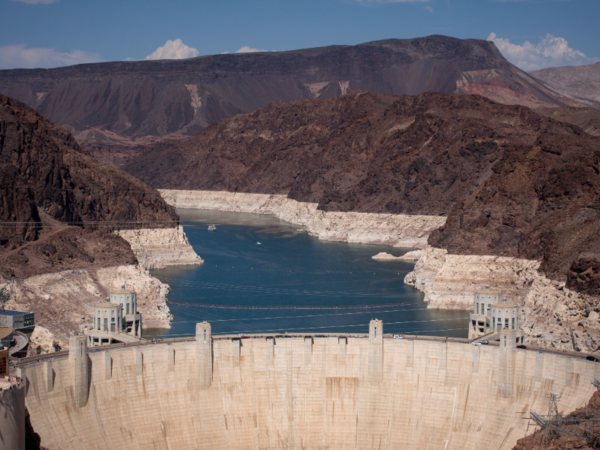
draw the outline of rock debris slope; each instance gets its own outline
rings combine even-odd
[[[206,56],[184,60],[141,61],[88,64],[55,69],[11,70],[0,71],[0,92],[19,99],[72,132],[78,141],[100,158],[121,165],[156,141],[170,137],[192,136],[209,125],[227,117],[256,110],[275,100],[288,101],[304,99],[337,97],[354,90],[366,90],[383,94],[414,95],[424,92],[462,93],[479,94],[503,103],[536,107],[549,106],[578,106],[578,102],[556,92],[545,84],[507,62],[492,42],[477,40],[461,40],[440,35],[406,40],[391,39],[352,46],[335,46],[280,52],[267,52]]]
[[[178,225],[178,217],[173,208],[166,204],[158,192],[118,169],[97,160],[77,144],[71,134],[22,103],[0,94],[0,282],[14,277],[18,279],[16,294],[7,306],[15,308],[32,308],[37,314],[37,320],[63,339],[71,332],[80,331],[80,325],[91,317],[91,304],[99,302],[108,291],[124,282],[130,285],[140,282],[151,285],[152,279],[144,268],[138,268],[124,276],[101,276],[101,270],[134,267],[139,263],[135,253],[149,250],[135,234],[146,233],[180,237],[170,251],[185,254],[179,263],[200,263]],[[156,286],[149,287],[146,294],[155,296],[149,300],[155,311],[157,302],[165,306],[163,315],[148,311],[148,318],[156,317],[163,326],[168,326],[169,317],[164,298],[167,289],[156,280]],[[128,232],[134,235],[121,237],[116,234]]]
[[[555,91],[593,107],[600,108],[600,62],[591,65],[579,66],[568,66],[552,68],[548,68],[536,71],[530,72],[531,75],[546,83]]]

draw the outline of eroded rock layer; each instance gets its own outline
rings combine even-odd
[[[564,281],[551,280],[538,271],[540,265],[539,261],[508,257],[449,254],[446,250],[428,246],[424,254],[417,262],[413,271],[406,276],[405,283],[425,293],[425,299],[429,308],[473,310],[474,294],[485,290],[488,285],[492,291],[500,292],[511,302],[519,305],[519,323],[525,334],[526,343],[548,348],[600,354],[600,306],[597,297],[569,289]]]
[[[52,348],[54,343],[63,348],[67,348],[69,336],[78,334],[92,324],[93,305],[103,303],[110,292],[120,290],[122,285],[137,292],[138,300],[138,309],[142,314],[144,327],[163,328],[170,328],[171,315],[165,299],[170,287],[150,275],[148,271],[136,265],[124,265],[101,268],[90,267],[83,269],[65,271],[34,276],[15,282],[14,294],[5,307],[12,309],[34,311],[36,323],[48,331],[40,330],[35,334],[34,345],[45,351]]]
[[[420,215],[392,214],[374,214],[350,212],[337,212],[321,211],[317,209],[317,204],[301,202],[290,199],[283,195],[271,195],[207,191],[159,190],[167,203],[178,208],[189,208],[262,214],[271,214],[289,223],[305,226],[308,232],[322,240],[374,244],[394,245],[400,247],[424,248],[430,231],[441,226],[445,221],[445,217]]]

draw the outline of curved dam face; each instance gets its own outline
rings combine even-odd
[[[566,413],[585,404],[595,389],[591,383],[599,374],[598,364],[585,359],[518,349],[501,341],[500,347],[421,339],[384,339],[372,322],[370,335],[341,337],[277,337],[251,336],[244,338],[210,338],[210,327],[198,325],[196,340],[96,351],[82,358],[81,349],[72,350],[70,357],[29,365],[24,370],[29,383],[26,401],[34,430],[42,437],[41,445],[51,449],[169,449],[174,450],[223,449],[511,449],[526,432],[530,411],[547,414],[550,392],[559,395],[559,411]]]

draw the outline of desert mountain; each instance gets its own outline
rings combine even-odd
[[[136,263],[136,259],[128,243],[110,232],[116,229],[143,227],[150,221],[153,227],[172,227],[179,221],[175,211],[163,201],[158,192],[118,169],[97,160],[79,146],[71,134],[24,104],[0,94],[0,274],[4,277],[26,277],[43,273],[90,266],[102,267]]]
[[[535,111],[539,114],[559,121],[568,123],[579,126],[581,128],[587,133],[594,136],[600,136],[600,109],[589,107],[559,107],[557,108],[536,108]]]
[[[577,101],[596,108],[600,108],[600,63],[583,66],[568,66],[544,69],[536,71],[530,72],[530,74],[548,84],[554,90],[572,98]]]
[[[157,188],[212,190],[286,194],[295,200],[319,203],[321,210],[451,215],[445,227],[430,236],[430,243],[455,253],[504,255],[542,260],[545,273],[557,279],[572,276],[571,284],[581,290],[598,290],[597,270],[589,268],[600,263],[600,222],[596,208],[600,189],[600,140],[585,133],[578,127],[543,117],[524,107],[499,104],[480,96],[432,93],[399,97],[357,91],[335,99],[308,99],[289,103],[275,102],[260,110],[221,121],[192,138],[160,143],[125,167],[126,171]]]
[[[425,92],[462,93],[480,94],[501,103],[526,105],[532,107],[578,106],[578,102],[558,94],[543,83],[507,62],[492,42],[479,40],[463,40],[441,36],[430,36],[408,40],[393,39],[366,43],[354,46],[333,46],[292,51],[206,56],[183,60],[142,61],[89,64],[46,70],[0,70],[0,92],[20,100],[72,132],[77,140],[99,158],[119,165],[145,149],[149,144],[168,137],[193,136],[209,125],[236,114],[250,112],[263,107],[275,100],[290,101],[308,98],[335,98],[353,90],[363,90],[392,95],[414,95]]]

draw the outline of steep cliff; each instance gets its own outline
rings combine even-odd
[[[521,146],[533,146],[538,135],[556,128],[556,133],[577,136],[575,127],[543,118],[526,108],[498,104],[479,96],[436,94],[396,97],[357,91],[335,99],[311,99],[288,103],[276,102],[258,111],[230,118],[208,128],[194,138],[158,144],[147,153],[124,167],[126,171],[154,187],[164,189],[187,189],[282,194],[299,201],[318,203],[321,210],[384,213],[448,214],[454,204],[468,196],[490,176],[492,167],[506,154]]]
[[[25,105],[13,99],[0,95],[0,234],[0,286],[12,277],[17,278],[15,293],[6,307],[33,310],[36,314],[36,322],[45,328],[63,347],[71,334],[80,332],[83,325],[91,321],[93,303],[101,302],[109,291],[125,283],[138,291],[145,326],[169,327],[169,310],[164,300],[169,288],[150,276],[142,266],[155,267],[173,264],[197,264],[202,262],[192,249],[183,233],[175,210],[166,204],[158,192],[122,171],[95,159],[77,144],[71,134]]]
[[[363,90],[392,95],[414,95],[424,92],[462,93],[479,94],[503,103],[536,107],[549,106],[578,106],[577,102],[555,92],[545,84],[507,62],[492,42],[479,40],[463,40],[442,36],[429,36],[421,38],[403,40],[393,39],[366,43],[354,46],[335,46],[280,52],[267,52],[206,56],[183,60],[141,61],[88,64],[56,69],[10,70],[0,71],[0,92],[19,99],[66,128],[97,157],[119,164],[125,163],[155,141],[173,137],[191,136],[213,123],[236,114],[254,111],[275,100],[288,101],[310,98],[326,98],[337,97],[353,90]]]
[[[105,267],[136,263],[136,258],[127,242],[112,233],[116,231],[134,229],[177,230],[178,218],[173,208],[165,203],[158,192],[129,175],[92,157],[78,145],[71,134],[25,105],[13,99],[0,95],[0,275],[7,277],[29,277],[37,274],[89,267]],[[138,248],[135,239],[129,239]],[[193,262],[194,256],[184,262]]]

